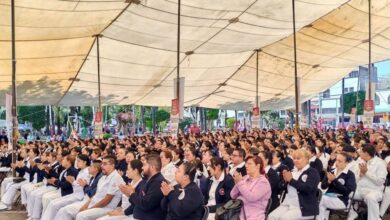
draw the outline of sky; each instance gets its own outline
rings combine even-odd
[[[386,60],[386,61],[379,62],[374,64],[377,68],[378,73],[378,77],[390,77],[390,60]]]

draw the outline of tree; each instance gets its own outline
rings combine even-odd
[[[192,118],[188,117],[185,117],[179,124],[179,128],[183,130],[183,129],[187,127],[188,128],[192,123],[193,122]]]
[[[218,118],[219,113],[219,109],[207,109],[207,116],[206,114],[207,120],[217,120]]]
[[[235,118],[227,118],[226,121],[226,127],[232,129],[233,129],[235,121]]]
[[[18,115],[18,119],[19,123],[23,123],[26,121],[31,123],[33,128],[34,129],[39,130],[45,127],[46,118],[45,115],[45,110],[46,110],[45,106],[18,106],[17,109]]]
[[[163,109],[158,109],[156,113],[156,122],[159,123],[166,121],[170,118],[170,114],[167,110]]]
[[[93,112],[92,107],[88,106],[83,106],[85,107],[81,107],[80,114],[81,115],[86,126],[90,126],[92,123],[93,119],[94,115],[93,117]]]
[[[358,101],[356,97],[357,96],[357,92],[355,92],[344,94],[343,101],[344,109],[344,113],[346,113],[350,114],[352,109],[353,108],[355,107],[356,109],[356,101],[357,101],[357,115],[361,115],[363,114],[363,110],[365,97],[365,91],[359,91],[358,94]]]

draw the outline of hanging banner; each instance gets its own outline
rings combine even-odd
[[[170,123],[170,132],[173,137],[177,137],[178,129],[179,129],[180,111],[180,106],[179,99],[173,99],[172,102],[171,106]]]
[[[103,133],[103,123],[102,116],[103,116],[102,112],[96,112],[95,115],[94,132],[95,139],[96,138],[102,137]]]
[[[373,128],[374,110],[375,106],[374,105],[374,100],[365,100],[364,103],[364,114],[362,118],[362,120],[364,128]]]
[[[251,124],[252,129],[260,129],[260,111],[259,107],[254,107],[252,111],[252,115]]]
[[[180,83],[179,90],[179,115],[180,119],[183,119],[184,107],[184,89],[185,77],[180,77],[179,85]],[[174,93],[173,97],[178,98],[177,96],[177,92],[176,87],[177,89],[177,80],[175,77],[174,82],[174,84],[173,89]]]
[[[6,94],[6,99],[5,104],[6,102],[6,131],[8,139],[8,150],[12,150],[12,114],[12,95],[8,94]]]
[[[351,124],[355,124],[356,122],[356,108],[355,107],[351,109],[350,119],[349,123]]]

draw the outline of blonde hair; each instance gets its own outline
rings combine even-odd
[[[293,157],[300,156],[301,156],[307,159],[307,161],[309,161],[311,157],[311,156],[310,152],[304,149],[297,149],[299,150],[295,150],[293,154]]]

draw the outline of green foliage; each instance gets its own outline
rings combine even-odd
[[[38,130],[44,127],[45,126],[46,118],[45,106],[18,106],[17,109],[18,115],[18,119],[19,123],[23,123],[26,121],[31,123],[33,128],[34,129]]]
[[[92,107],[88,106],[83,106],[85,107],[81,107],[80,113],[80,117],[81,115],[84,121],[83,122],[85,126],[90,126],[92,124],[93,116],[93,112]]]
[[[1,109],[0,115],[0,119],[5,120],[6,118],[6,110],[5,109]]]
[[[351,113],[352,108],[356,107],[356,98],[357,92],[352,92],[354,93],[350,93],[344,94],[343,105],[344,103],[344,113]],[[365,92],[363,91],[359,91],[358,93],[357,113],[358,115],[362,115],[363,113],[364,104],[365,96]]]
[[[192,123],[193,122],[192,118],[183,118],[183,120],[179,123],[179,127],[180,129],[184,129],[187,125],[188,128]]]
[[[108,133],[104,133],[106,134],[103,134],[103,139],[107,139],[106,140],[112,137],[112,134]]]
[[[206,116],[207,120],[217,120],[219,115],[219,109],[207,109],[207,114]]]
[[[268,126],[272,127],[277,128],[283,129],[284,127],[284,119],[281,119],[278,112],[276,111],[264,111],[261,113],[263,117],[267,122]]]
[[[227,118],[226,120],[226,124],[228,128],[233,129],[235,121],[235,118]]]
[[[163,109],[158,109],[156,113],[156,122],[159,123],[165,121],[166,121],[170,118],[170,114],[167,110]]]

